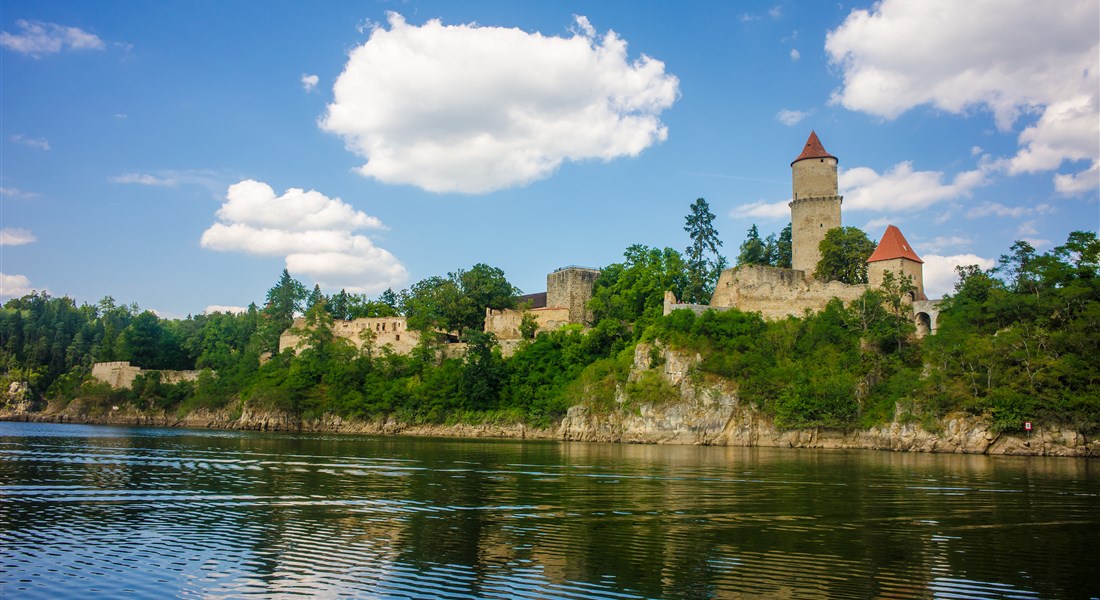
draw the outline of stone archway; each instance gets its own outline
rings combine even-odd
[[[914,315],[914,320],[916,327],[916,335],[921,338],[933,332],[933,326],[932,317],[926,312],[919,312]]]

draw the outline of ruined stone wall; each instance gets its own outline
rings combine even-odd
[[[107,384],[116,389],[131,389],[136,376],[156,372],[160,374],[162,383],[174,384],[186,381],[196,381],[198,377],[198,371],[154,370],[144,370],[139,367],[133,366],[127,361],[113,361],[93,364],[91,375],[94,379]]]
[[[408,354],[417,346],[420,340],[419,332],[408,330],[405,317],[380,317],[378,318],[362,318],[335,321],[333,325],[333,333],[337,336],[351,341],[361,351],[369,343],[375,351],[387,346],[395,354]],[[279,341],[279,352],[293,347],[297,353],[304,349],[302,338],[292,330],[306,328],[305,318],[296,318],[291,328],[281,333]]]
[[[893,259],[885,260],[868,263],[868,269],[867,273],[869,285],[873,288],[881,287],[886,272],[892,271],[896,274],[907,275],[912,279],[917,292],[915,298],[919,300],[925,298],[923,282],[923,267],[922,263],[900,257]]]
[[[846,303],[855,299],[867,290],[866,285],[849,285],[834,281],[823,282],[807,277],[806,273],[798,270],[754,265],[743,265],[722,272],[710,303],[711,307],[733,307],[745,312],[760,312],[765,319],[773,320],[782,319],[788,316],[801,316],[806,310],[819,311],[834,297]]]
[[[569,322],[587,325],[592,324],[593,316],[587,305],[592,296],[594,282],[601,272],[596,269],[580,267],[566,267],[555,271],[547,275],[547,308],[567,308],[569,312]]]
[[[495,310],[487,307],[484,328],[485,332],[492,333],[500,340],[517,340],[521,338],[520,326],[525,312],[533,316],[537,325],[536,333],[540,331],[552,331],[570,322],[569,308],[547,307],[525,311],[510,309]]]
[[[675,295],[672,291],[666,291],[664,295],[663,306],[663,315],[666,316],[675,310],[690,310],[697,315],[701,315],[708,310],[725,311],[732,307],[725,307],[684,303],[679,302]]]

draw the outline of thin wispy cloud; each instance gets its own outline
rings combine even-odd
[[[44,22],[24,20],[20,19],[15,22],[18,32],[0,31],[0,47],[35,58],[41,58],[47,55],[60,53],[65,50],[103,50],[107,45],[96,35],[79,28]]]
[[[9,140],[15,143],[46,151],[51,149],[50,145],[47,139],[43,138],[32,138],[19,133],[9,136]]]
[[[303,74],[300,79],[302,85],[304,90],[308,92],[313,91],[319,83],[319,76],[307,74]]]
[[[779,122],[787,126],[793,126],[803,121],[809,114],[808,112],[786,109],[782,109],[777,113],[776,117]]]
[[[122,175],[111,177],[110,181],[121,184],[133,184],[151,186],[173,186],[177,184],[176,180],[172,178],[158,177],[150,174],[132,173],[127,173]]]

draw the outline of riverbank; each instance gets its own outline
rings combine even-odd
[[[332,414],[316,419],[301,419],[287,413],[244,409],[233,415],[229,410],[197,410],[182,416],[163,411],[142,411],[130,406],[102,408],[76,399],[62,407],[56,405],[37,412],[13,411],[0,412],[0,420],[127,426],[381,435],[530,439],[640,444],[664,444],[796,448],[888,450],[902,452],[1035,456],[1100,457],[1100,442],[1067,427],[1038,424],[1029,436],[992,432],[988,420],[962,413],[945,416],[931,431],[920,424],[893,422],[867,429],[837,430],[824,428],[783,430],[756,408],[739,403],[735,394],[724,393],[721,389],[684,386],[678,401],[658,406],[648,405],[602,412],[583,405],[574,406],[555,428],[536,428],[517,423],[406,424],[392,420],[380,421],[347,420]]]

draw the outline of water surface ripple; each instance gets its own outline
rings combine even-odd
[[[892,453],[273,434],[0,423],[0,598],[331,596],[383,598],[551,598],[574,599],[687,598],[1087,598],[1100,596],[1100,481],[1095,460],[899,454]]]

